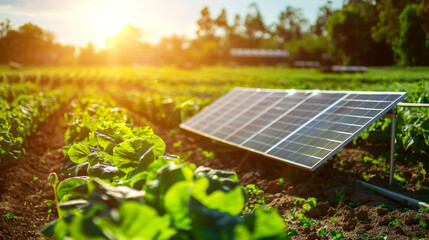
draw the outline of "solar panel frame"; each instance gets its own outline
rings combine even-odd
[[[243,145],[265,130],[260,129],[247,139],[239,144],[225,139],[239,131],[234,131],[224,138],[220,138],[186,125],[189,120],[180,125],[181,128],[191,132],[243,149],[277,160],[291,164],[310,171],[314,171],[341,149],[349,143],[364,130],[377,120],[384,115],[407,96],[407,92],[385,92],[363,91],[321,91],[317,90],[271,89],[262,89],[246,88],[236,87],[226,95],[241,91],[248,92],[284,92],[286,95],[292,93],[304,93],[309,94],[300,101],[290,110],[280,115],[285,117],[294,109],[299,109],[299,105],[303,103],[307,100],[320,93],[344,94],[341,98],[336,100],[333,104],[329,104],[328,108],[318,113],[299,127],[285,137],[276,144],[272,146],[268,150],[263,152]],[[305,136],[297,133],[326,113],[331,109],[340,109],[347,104],[336,105],[353,95],[364,99],[354,99],[363,102],[367,101],[380,102],[380,100],[366,100],[364,95],[395,95],[394,100],[390,102],[387,106],[377,112],[374,117],[347,115],[350,117],[362,117],[370,120],[362,125],[355,124],[358,130],[343,135],[349,134],[349,137],[342,137],[343,141],[335,140],[341,143],[331,150],[320,147],[320,150],[331,151],[320,159],[317,163],[310,166],[294,161],[279,157],[268,153],[274,150],[282,150],[275,148],[296,135]],[[245,125],[247,125],[270,110],[284,98],[283,97],[273,103],[267,110],[260,114],[257,114],[253,120],[247,122]],[[374,109],[368,108],[357,108],[349,107],[352,111],[356,110],[361,111],[375,111]],[[277,123],[281,117],[278,117],[266,126]],[[299,154],[306,155],[310,158],[315,158],[315,156],[297,152]],[[220,130],[223,126],[219,126],[215,132]],[[223,97],[211,104],[214,105]],[[233,122],[231,118],[227,123]],[[242,110],[242,115],[247,110]],[[330,131],[324,131],[328,133],[333,133]],[[309,128],[312,130],[317,128]]]

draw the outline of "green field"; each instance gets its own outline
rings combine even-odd
[[[13,200],[12,207],[0,210],[10,228],[3,230],[9,234],[15,233],[15,228],[27,238],[31,232],[14,220],[14,213],[29,226],[40,229],[45,237],[84,239],[92,237],[96,239],[125,239],[137,236],[144,239],[283,239],[305,233],[305,226],[321,229],[313,232],[320,237],[350,237],[363,238],[385,236],[398,237],[395,225],[402,225],[409,213],[414,216],[410,224],[409,236],[426,237],[427,209],[421,208],[418,213],[398,204],[393,207],[372,199],[368,205],[351,199],[353,185],[347,182],[350,176],[368,181],[374,178],[384,182],[388,175],[388,159],[391,119],[382,118],[361,134],[343,153],[335,156],[307,181],[296,179],[290,168],[267,161],[259,169],[248,162],[245,170],[241,169],[249,154],[205,141],[180,130],[177,126],[235,87],[373,91],[406,91],[409,95],[405,101],[415,103],[429,103],[429,68],[369,68],[368,73],[350,74],[323,74],[314,69],[297,69],[274,67],[233,67],[215,66],[189,70],[166,66],[119,67],[61,68],[28,68],[20,70],[11,70],[4,66],[0,70],[0,167],[9,194],[14,191],[13,186],[27,186],[28,179],[32,178],[32,184],[46,190],[45,198],[33,202],[40,210],[36,218],[22,217],[27,213],[25,196]],[[426,202],[429,183],[426,172],[429,162],[429,109],[397,107],[397,119],[395,184],[401,189],[419,192],[419,198]],[[368,214],[383,212],[386,208],[397,220],[388,219],[386,224],[374,228],[370,234],[358,230],[368,225],[364,221],[357,223],[358,215],[346,219],[355,208]],[[31,172],[14,179],[10,175],[23,164],[32,164],[37,158],[61,177],[41,167],[31,167]],[[51,150],[53,144],[49,139],[64,139],[58,146]],[[47,192],[45,179],[49,176],[49,182],[55,187]],[[247,186],[241,187],[242,180],[257,176],[253,181],[245,180]],[[382,221],[380,215],[371,215],[372,221]],[[211,164],[224,167],[219,170],[209,168]],[[341,215],[341,228],[335,223]],[[175,155],[165,156],[167,149]],[[237,169],[237,173],[223,170]],[[320,215],[312,215],[317,208]],[[388,231],[384,236],[378,231]],[[223,165],[222,160],[232,165]],[[347,228],[352,223],[356,228]],[[330,205],[332,214],[327,213]]]

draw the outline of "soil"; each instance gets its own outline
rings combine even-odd
[[[62,151],[64,144],[64,135],[66,128],[64,113],[68,110],[65,105],[49,117],[45,123],[39,125],[36,132],[31,135],[28,139],[29,146],[26,149],[26,155],[22,157],[17,161],[10,164],[0,170],[0,239],[45,239],[37,232],[47,223],[58,218],[55,202],[55,198],[52,186],[48,184],[47,179],[51,172],[57,172],[65,162]],[[6,218],[7,213],[13,214],[14,218]]]

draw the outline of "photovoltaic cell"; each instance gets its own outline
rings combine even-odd
[[[405,92],[368,92],[334,91],[306,91],[236,88],[181,125],[183,128],[223,142],[281,160],[298,166],[313,171],[348,143],[355,137],[407,96]]]

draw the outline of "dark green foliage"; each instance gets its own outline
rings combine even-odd
[[[427,65],[429,64],[429,32],[425,32],[422,26],[424,21],[428,21],[428,19],[422,19],[418,16],[418,12],[421,10],[422,6],[415,4],[408,4],[402,12],[399,18],[400,22],[400,32],[399,37],[395,43],[395,48],[394,48],[400,59],[400,64],[412,66]]]
[[[293,40],[289,41],[285,44],[285,48],[286,48],[293,58],[293,60],[317,61],[323,62],[322,56],[327,53],[327,51],[331,50],[332,48],[331,44],[328,38],[324,36],[306,36],[299,40]]]
[[[342,64],[351,65],[388,65],[392,63],[392,52],[387,44],[381,43],[377,43],[372,39],[371,32],[371,28],[377,21],[375,8],[369,1],[363,1],[347,5],[332,14],[326,22],[327,31],[334,47],[334,55]]]

